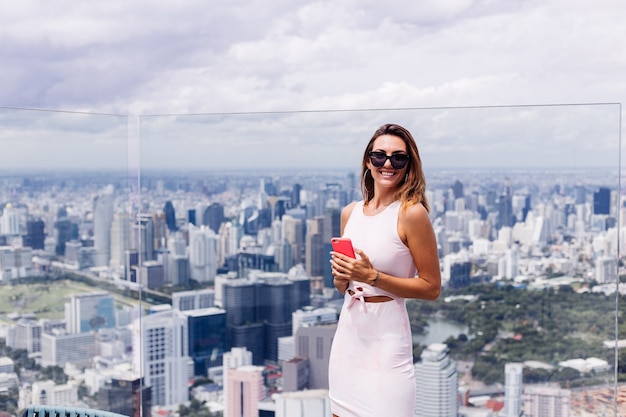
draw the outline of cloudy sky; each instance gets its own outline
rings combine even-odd
[[[426,160],[436,165],[513,163],[534,164],[550,163],[563,149],[578,150],[565,156],[567,165],[614,163],[619,146],[619,105],[577,106],[581,103],[621,103],[626,97],[626,6],[622,0],[384,0],[295,1],[291,0],[185,0],[178,2],[151,0],[113,0],[102,2],[24,0],[0,4],[0,121],[5,125],[0,140],[2,166],[74,163],[62,158],[69,153],[89,162],[89,154],[98,154],[103,162],[123,152],[132,160],[140,152],[144,166],[190,167],[225,166],[224,154],[237,152],[247,161],[259,161],[259,152],[272,149],[274,162],[289,160],[296,165],[354,163],[377,125],[386,121],[405,123],[414,133]],[[139,140],[127,126],[127,114],[140,115]],[[66,111],[71,113],[16,111],[11,108]],[[63,151],[44,148],[51,143],[62,145]],[[480,160],[486,151],[494,154],[490,160]],[[86,116],[70,112],[100,113]],[[540,144],[548,152],[536,152]],[[563,103],[564,107],[543,106]]]

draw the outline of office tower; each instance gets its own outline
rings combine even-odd
[[[221,225],[225,220],[224,210],[224,206],[219,203],[213,203],[205,208],[202,217],[202,224],[209,227],[214,233],[218,233],[220,229]]]
[[[329,356],[332,343],[337,327],[336,323],[306,327],[299,327],[295,335],[296,341],[296,357],[308,359],[310,372],[308,382],[308,389],[328,389],[328,370]]]
[[[217,272],[217,236],[211,229],[204,225],[199,227],[189,225],[189,262],[191,273],[191,278],[201,283],[212,283],[215,279]]]
[[[258,321],[264,322],[264,358],[273,361],[277,361],[278,357],[278,338],[285,336],[291,335],[292,328],[291,315],[291,299],[293,284],[285,279],[278,281],[268,281],[257,284],[257,302]]]
[[[81,253],[82,243],[77,240],[72,240],[65,243],[65,256],[64,260],[66,264],[75,266],[81,268]]]
[[[6,246],[0,246],[0,282],[7,281],[18,278],[28,277],[33,275],[32,258],[32,248],[17,248]]]
[[[306,221],[306,235],[305,258],[305,267],[307,272],[310,277],[322,277],[323,275],[325,265],[324,263],[328,258],[328,252],[324,251],[323,229],[324,217],[322,216],[318,216],[314,218]]]
[[[113,194],[114,190],[112,185],[107,185],[94,199],[93,204],[94,246],[96,253],[95,266],[108,266],[111,246],[111,227],[113,220]]]
[[[292,246],[292,259],[294,264],[303,263],[304,247],[304,224],[302,219],[285,214],[282,219],[283,228],[282,232],[283,238]]]
[[[277,265],[278,272],[287,273],[294,265],[292,251],[292,246],[287,240],[283,239],[278,243],[275,244],[274,259]]]
[[[188,319],[188,339],[189,355],[192,359],[194,363],[194,376],[207,376],[207,372],[209,368],[222,365],[222,357],[226,349],[227,344],[226,335],[226,311],[213,307],[184,311],[183,313]]]
[[[599,284],[612,283],[617,281],[618,277],[617,259],[615,257],[607,256],[599,256],[596,261],[595,272],[595,279]]]
[[[133,369],[135,373],[144,376],[145,386],[151,387],[152,394],[152,404],[162,406],[172,406],[188,401],[189,364],[191,360],[188,355],[187,317],[176,309],[168,310],[154,313],[135,320],[132,325],[133,329]]]
[[[192,225],[197,225],[196,214],[197,213],[196,209],[189,209],[187,212],[187,223],[194,224]]]
[[[512,202],[512,188],[510,179],[506,178],[504,182],[504,190],[500,197],[498,201],[498,219],[497,228],[506,227],[512,227],[515,223],[515,219],[513,211]]]
[[[292,283],[290,299],[291,299],[290,313],[311,304],[311,281],[309,277],[305,275],[302,269],[295,268],[289,273],[288,280]]]
[[[459,199],[464,198],[464,188],[462,183],[458,180],[456,180],[454,184],[453,184],[451,188],[452,188],[454,199]]]
[[[259,322],[257,318],[257,309],[256,286],[253,282],[246,280],[239,279],[227,281],[223,285],[223,307],[226,311],[227,334],[228,346],[233,347],[246,347],[253,354],[253,363],[260,364],[265,356],[264,347],[264,330],[263,323]]]
[[[275,417],[312,417],[329,416],[331,415],[329,394],[327,390],[307,390],[309,391],[291,392],[287,392],[275,395]]]
[[[0,234],[14,236],[23,234],[24,228],[23,223],[25,224],[26,209],[22,207],[14,207],[11,203],[7,203],[2,211],[0,218]]]
[[[226,409],[223,417],[258,417],[259,413],[258,404],[260,400],[264,399],[267,395],[266,389],[263,382],[263,372],[264,368],[259,366],[248,365],[225,371],[228,375],[227,380],[228,387],[226,391],[228,395],[225,397]]]
[[[136,417],[149,416],[151,407],[151,388],[144,386],[142,379],[130,376],[126,378],[112,378],[108,382],[98,390],[97,399],[98,408],[100,409],[130,417]]]
[[[140,282],[144,285],[146,285],[148,289],[155,289],[162,288],[165,284],[164,268],[162,264],[158,261],[146,261],[141,265],[140,272]]]
[[[68,218],[64,217],[58,219],[55,223],[55,236],[56,244],[55,251],[56,255],[60,256],[64,256],[65,252],[65,243],[73,239],[78,239],[78,225],[72,222]]]
[[[578,205],[582,205],[586,203],[587,202],[586,197],[586,190],[585,186],[581,185],[576,185],[575,188],[575,204]]]
[[[138,251],[140,256],[140,263],[155,259],[155,222],[151,214],[140,214],[137,222],[133,227],[133,241],[134,245],[140,245],[137,247],[130,248]]]
[[[110,241],[111,245],[110,254],[110,266],[113,268],[123,268],[125,264],[125,252],[130,249],[131,240],[130,227],[130,220],[127,213],[119,212],[114,213],[111,228],[111,236]]]
[[[13,349],[24,349],[31,353],[36,353],[41,351],[41,338],[43,331],[43,326],[39,323],[33,320],[27,319],[19,319],[15,326],[9,330],[9,334],[7,338],[7,345]]]
[[[288,360],[282,362],[282,369],[283,383],[282,387],[284,392],[302,391],[303,390],[308,389],[310,364],[308,358],[293,357]]]
[[[37,249],[42,250],[46,247],[44,245],[46,236],[45,229],[45,223],[41,218],[36,220],[32,220],[27,222],[26,227],[26,234],[23,238],[23,246],[28,247],[37,250]]]
[[[604,187],[600,187],[593,195],[593,214],[602,214],[606,215],[610,214],[611,192],[609,188]]]
[[[557,386],[526,386],[522,395],[523,407],[523,417],[570,417],[570,405],[571,391],[568,389],[563,389]]]
[[[79,367],[86,367],[92,364],[93,358],[95,354],[95,332],[69,334],[62,331],[57,331],[52,333],[43,333],[41,336],[41,364],[43,367],[52,366],[57,366],[63,368],[67,363],[71,363]]]
[[[301,198],[300,194],[302,190],[302,185],[297,183],[292,186],[292,189],[290,195],[290,207],[295,208],[295,207],[299,207],[301,203]]]
[[[215,290],[211,289],[201,289],[203,290],[182,291],[174,292],[172,295],[172,307],[182,311],[211,308],[215,306]]]
[[[448,347],[444,344],[436,343],[428,346],[421,354],[421,362],[415,363],[416,389],[415,417],[456,417],[458,412],[458,377],[456,367],[456,363],[450,360]]]
[[[523,363],[505,363],[505,410],[504,417],[520,417],[522,410],[523,375]]]
[[[330,242],[331,238],[340,236],[341,224],[341,209],[330,209],[325,212],[324,217],[322,239],[324,258],[321,263],[323,270],[324,287],[334,289],[333,278],[331,271],[331,267],[328,261],[330,259],[329,254],[332,249],[331,243]]]
[[[225,409],[223,415],[227,417],[229,410],[227,398],[229,397],[228,391],[230,384],[228,383],[229,375],[228,370],[235,369],[244,366],[252,366],[253,358],[252,352],[248,351],[245,347],[234,347],[229,351],[223,354],[223,391],[224,405]]]
[[[167,228],[170,232],[174,232],[178,229],[177,224],[174,206],[173,206],[172,202],[168,200],[165,204],[163,210],[165,217],[165,223]]]
[[[72,295],[69,302],[65,304],[65,315],[67,332],[71,334],[95,331],[101,328],[111,328],[115,327],[115,306],[114,297],[110,294],[103,291],[98,293],[92,293]]]
[[[126,250],[124,256],[124,272],[125,280],[132,282],[137,282],[137,270],[139,263],[139,252],[135,250]]]

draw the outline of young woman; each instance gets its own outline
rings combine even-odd
[[[436,239],[428,213],[429,207],[425,194],[425,179],[415,140],[407,129],[395,124],[385,124],[376,131],[365,149],[362,165],[362,182],[363,200],[351,203],[342,210],[341,231],[343,237],[351,238],[357,259],[331,251],[331,265],[335,286],[345,297],[330,355],[329,372],[329,386],[332,412],[335,417],[413,416],[415,400],[415,383],[412,350],[412,337],[405,304],[406,297],[433,300],[439,296],[441,285],[439,261]]]

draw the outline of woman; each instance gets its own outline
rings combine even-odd
[[[405,304],[406,297],[433,300],[439,296],[441,281],[436,239],[428,213],[429,208],[425,193],[425,180],[415,140],[407,129],[395,124],[385,124],[376,131],[365,149],[362,165],[362,182],[363,200],[351,203],[342,210],[341,235],[351,239],[355,249],[356,259],[331,251],[331,265],[335,286],[345,297],[330,356],[329,371],[329,389],[333,416],[340,417],[392,416],[396,417],[413,416],[415,399],[415,383],[412,350],[412,337]]]

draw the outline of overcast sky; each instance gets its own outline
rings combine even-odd
[[[41,109],[142,116],[140,146],[126,139],[127,125],[125,117],[82,115],[0,110],[3,131],[0,135],[0,165],[7,167],[63,163],[114,166],[107,155],[119,161],[119,151],[134,159],[138,148],[143,166],[193,167],[222,166],[234,163],[223,156],[207,158],[211,153],[241,152],[241,158],[260,165],[259,151],[272,147],[274,164],[335,165],[340,161],[357,162],[362,149],[376,127],[385,121],[402,122],[414,132],[425,160],[435,165],[514,163],[516,151],[519,164],[550,164],[562,149],[577,149],[563,165],[615,165],[619,142],[619,106],[580,106],[495,109],[491,106],[624,102],[626,95],[626,5],[623,0],[416,0],[343,0],[321,1],[268,0],[192,0],[176,2],[152,0],[81,2],[74,0],[1,2],[0,7],[0,107]],[[353,112],[316,112],[330,110],[454,108],[472,109]],[[197,117],[144,117],[171,114],[211,114]],[[483,155],[493,151],[493,159],[482,161],[477,152]],[[538,146],[548,148],[548,154],[537,152]],[[46,148],[52,142],[64,149]],[[63,159],[69,153],[75,162]]]

